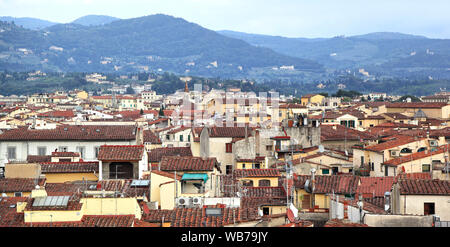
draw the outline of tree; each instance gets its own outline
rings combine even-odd
[[[159,115],[160,117],[164,116],[164,107],[162,104],[159,111]]]
[[[126,94],[129,94],[134,95],[135,93],[134,89],[131,87],[127,87],[126,92]]]

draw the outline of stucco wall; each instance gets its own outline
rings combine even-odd
[[[433,216],[420,216],[398,215],[386,215],[366,214],[364,218],[364,224],[373,227],[431,227],[433,222]]]

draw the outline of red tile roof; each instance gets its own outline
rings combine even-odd
[[[359,178],[358,176],[344,175],[334,175],[330,176],[322,175],[316,175],[315,178],[315,189],[314,193],[324,194],[328,193],[332,193],[341,194],[356,194],[357,190]],[[304,186],[307,179],[311,179],[311,175],[300,175],[294,179],[294,183],[296,188],[304,189]]]
[[[433,179],[435,180],[413,179],[400,179],[398,182],[400,190],[400,194],[405,195],[445,195],[450,196],[450,181],[441,180]]]
[[[91,173],[95,172],[98,173],[99,171],[99,166],[98,162],[47,162],[45,163],[40,163],[42,173]]]
[[[52,152],[51,157],[80,157],[80,153],[74,152]]]
[[[98,160],[107,161],[105,160],[112,161],[138,161],[142,159],[144,152],[144,146],[142,145],[102,145],[100,148],[98,156]]]
[[[25,197],[0,197],[0,227],[14,227],[21,226],[22,223],[23,225],[23,213],[17,213],[17,207],[16,209],[17,202],[25,202],[29,200],[29,198]],[[14,207],[10,206],[14,205]]]
[[[30,192],[35,189],[36,185],[43,186],[45,185],[45,179],[39,179],[37,182],[36,179],[30,178],[2,178],[4,179],[0,179],[0,193],[19,192]]]
[[[307,108],[307,107],[300,104],[296,104],[290,103],[292,104],[284,104],[279,106],[279,108],[284,109],[284,108],[288,109],[292,109],[296,108],[294,109],[303,108]]]
[[[363,195],[363,197],[384,197],[384,193],[388,191],[391,191],[394,180],[394,177],[360,177],[360,185],[358,185],[357,189],[357,193]]]
[[[153,149],[148,152],[148,159],[150,163],[159,162],[161,161],[162,157],[167,156],[192,156],[191,148],[189,147],[162,147],[164,148],[159,148]]]
[[[161,144],[162,143],[159,137],[152,132],[154,131],[148,130],[144,130],[144,143],[159,144]]]
[[[181,126],[181,127],[173,129],[167,132],[166,134],[173,134],[186,130],[191,128],[192,127]]]
[[[395,166],[401,165],[401,164],[428,157],[448,152],[450,150],[450,146],[448,143],[447,145],[443,145],[439,147],[431,152],[427,150],[420,152],[413,153],[409,155],[403,156],[396,158],[383,162],[384,165]]]
[[[448,104],[444,102],[442,103],[436,102],[438,103],[432,102],[434,103],[418,102],[411,102],[407,103],[401,102],[397,102],[399,103],[390,103],[386,104],[386,108],[441,108],[448,105]]]
[[[37,116],[40,117],[45,117],[62,118],[71,118],[75,117],[74,112],[72,110],[68,110],[66,111],[52,111],[38,114]]]
[[[51,155],[46,155],[42,156],[38,155],[28,155],[27,158],[27,162],[30,163],[48,162],[52,161],[51,160]]]
[[[132,120],[138,119],[144,117],[142,116],[148,114],[152,114],[156,117],[159,115],[157,111],[155,110],[143,110],[143,115],[140,114],[140,110],[134,110],[132,111],[122,111],[118,112],[122,117],[123,119]]]
[[[46,190],[48,196],[65,196],[69,195],[70,196],[81,191],[87,190],[86,189],[86,185],[81,184],[65,183],[47,183],[45,186],[45,192]]]
[[[195,157],[183,156],[185,157],[169,156],[170,157],[164,156],[160,163],[160,170],[167,171],[213,171],[216,166],[218,169],[218,163],[216,158],[207,158]]]
[[[321,141],[325,141],[344,140],[344,139],[351,140],[372,140],[376,139],[376,136],[375,136],[370,133],[364,132],[349,128],[346,127],[341,125],[320,125],[321,133]]]
[[[394,140],[389,141],[378,144],[373,145],[363,148],[366,150],[377,152],[381,152],[381,151],[389,149],[408,144],[409,143],[420,141],[426,139],[424,138],[418,138],[417,141],[414,137],[406,136],[396,136],[398,137]]]
[[[177,208],[173,210],[150,210],[150,214],[142,216],[144,221],[161,223],[164,216],[164,222],[171,222],[171,227],[219,227],[231,224],[257,220],[259,217],[257,208],[222,208],[222,216],[206,216],[206,208]]]
[[[57,126],[56,129],[44,130],[34,130],[26,128],[22,128],[6,131],[2,134],[0,134],[0,141],[32,140],[62,140],[66,141],[73,140],[125,140],[123,141],[135,140],[136,137],[135,132],[135,126],[128,126],[126,125],[122,126],[88,125],[81,126],[73,125],[63,125],[61,126]]]
[[[213,128],[209,128],[209,136],[212,137],[245,137],[245,132],[246,127],[211,127]],[[248,134],[249,137],[251,133],[251,128],[248,128],[247,132]]]
[[[235,177],[239,177],[243,178],[248,177],[280,177],[281,175],[278,169],[235,169],[234,172]]]

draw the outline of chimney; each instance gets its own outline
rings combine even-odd
[[[248,140],[248,125],[245,125],[245,138],[247,142]]]
[[[136,130],[136,145],[143,145],[144,141],[143,128],[142,126],[138,126]]]

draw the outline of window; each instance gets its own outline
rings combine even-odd
[[[329,169],[322,169],[322,174],[329,174]]]
[[[359,121],[359,125],[362,125],[362,121]]]
[[[348,127],[353,128],[355,127],[355,121],[354,120],[350,120],[349,122],[348,120]]]
[[[337,167],[332,167],[332,173],[333,175],[337,175],[339,170],[339,168]]]
[[[170,135],[166,135],[166,140],[170,140]]]
[[[46,155],[47,149],[46,147],[38,147],[38,154],[39,156],[43,156]]]
[[[183,143],[183,135],[180,135],[180,139],[179,137],[181,143],[182,141]]]
[[[273,145],[266,145],[266,151],[272,151],[273,149]]]
[[[232,143],[226,143],[226,153],[232,153]]]
[[[242,169],[245,169],[246,168],[246,164],[244,162],[242,165]]]
[[[227,176],[228,174],[232,174],[232,165],[226,165],[226,172]]]
[[[412,153],[412,150],[408,148],[404,148],[399,152],[402,153]]]
[[[270,180],[265,179],[263,180],[259,180],[258,182],[258,186],[261,187],[270,187],[271,185]]]
[[[435,214],[435,203],[424,203],[424,215],[431,215]]]
[[[253,187],[253,181],[251,180],[243,180],[242,183],[243,186],[252,187]]]
[[[388,174],[388,170],[389,170],[387,165],[386,167],[385,165],[385,176],[390,176]]]
[[[371,171],[374,171],[374,162],[372,162],[371,165]]]
[[[95,158],[99,157],[98,156],[100,147],[96,146],[97,147],[94,147]]]
[[[190,139],[190,135],[188,135],[188,142],[190,142],[191,138]]]
[[[9,160],[13,160],[16,159],[16,147],[9,147],[7,148],[8,158]]]
[[[15,192],[14,195],[14,197],[22,197],[23,193],[22,195],[22,192]]]
[[[269,215],[270,214],[270,210],[269,207],[264,207],[262,208],[263,214],[264,215]]]
[[[81,153],[80,154],[80,156],[83,160],[85,157],[85,148],[84,146],[81,146],[77,147],[77,152]]]
[[[66,146],[60,146],[58,149],[59,152],[68,152],[68,147]]]
[[[430,172],[430,164],[423,164],[422,167],[422,172]]]
[[[254,165],[253,163],[253,169],[260,169],[260,164],[259,163],[255,163]]]

